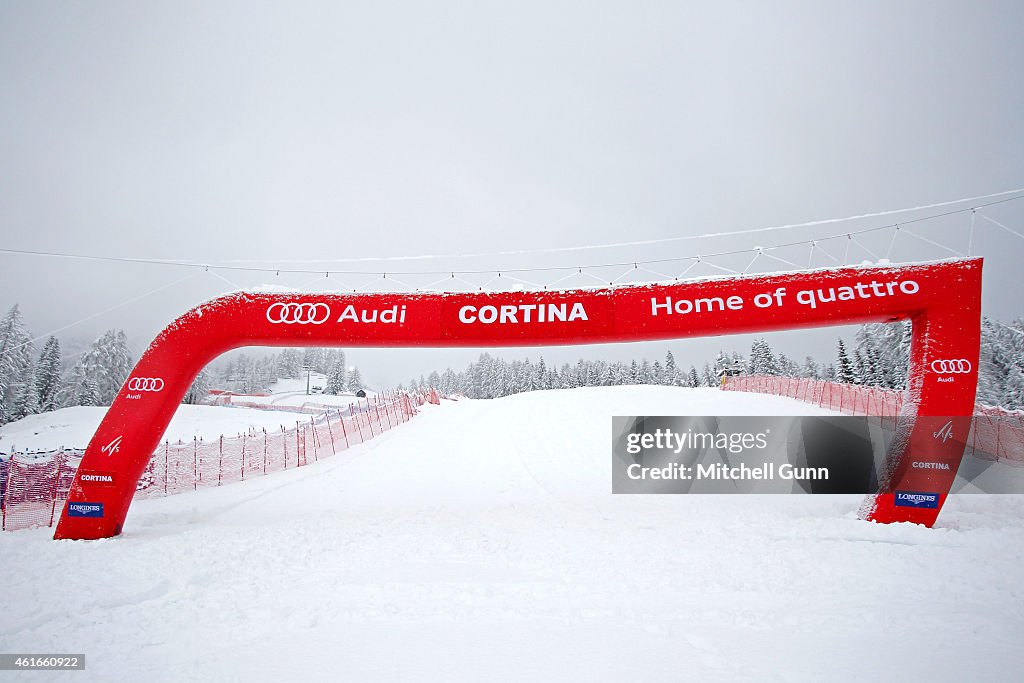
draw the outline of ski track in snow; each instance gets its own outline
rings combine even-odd
[[[359,447],[306,467],[219,488],[134,503],[122,537],[94,542],[52,542],[48,528],[0,535],[0,556],[6,575],[0,621],[0,652],[85,652],[88,673],[22,673],[23,680],[494,680],[865,680],[909,676],[926,680],[1015,679],[1024,665],[1024,496],[959,495],[946,505],[937,528],[869,524],[855,519],[859,496],[611,496],[611,415],[818,414],[824,411],[788,399],[708,390],[615,387],[524,394],[494,401],[447,402]]]

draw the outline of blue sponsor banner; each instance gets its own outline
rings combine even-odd
[[[68,505],[68,517],[104,518],[104,503],[82,502],[70,502]]]
[[[895,505],[904,507],[925,508],[934,509],[938,507],[939,499],[939,494],[930,492],[898,491],[895,494]]]

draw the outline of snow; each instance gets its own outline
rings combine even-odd
[[[47,451],[61,448],[84,449],[106,413],[107,407],[79,407],[64,408],[48,413],[34,415],[0,426],[0,452],[6,453],[15,448],[19,451]],[[271,410],[259,410],[219,406],[193,405],[180,405],[161,440],[190,441],[197,436],[209,440],[224,435],[232,436],[249,429],[277,429],[282,425],[293,427],[297,419],[309,420],[299,413]]]
[[[1024,497],[970,495],[953,498],[934,530],[910,525],[872,525],[854,518],[860,496],[611,496],[610,416],[641,414],[810,414],[820,410],[789,399],[702,389],[607,387],[522,394],[498,400],[445,402],[384,435],[320,463],[229,486],[134,503],[122,537],[98,542],[52,542],[47,528],[0,535],[6,593],[0,616],[0,652],[86,652],[90,680],[684,680],[876,680],[895,676],[927,680],[1013,679],[1024,665]],[[64,680],[54,674],[35,673],[31,680]]]
[[[279,378],[267,388],[270,394],[295,393],[301,392],[304,396],[307,386],[307,379],[304,372],[301,378]],[[327,386],[327,375],[311,371],[309,379],[309,385],[312,393],[312,387],[319,387],[322,389]]]
[[[329,394],[313,394],[307,395],[304,390],[300,392],[275,393],[268,396],[241,396],[233,397],[232,401],[248,403],[295,407],[312,406],[347,406],[352,403],[362,400],[351,393],[344,393],[335,395]],[[375,392],[367,392],[367,396],[371,397],[375,395]]]

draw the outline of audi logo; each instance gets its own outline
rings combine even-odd
[[[952,360],[934,360],[931,364],[931,368],[935,373],[942,374],[964,374],[969,372],[973,369],[971,362],[965,359],[954,359]]]
[[[128,382],[128,391],[159,392],[164,388],[164,380],[160,378],[133,377]]]
[[[275,324],[311,324],[318,325],[324,323],[330,315],[330,309],[328,305],[323,303],[274,303],[269,306],[266,313],[268,321]]]

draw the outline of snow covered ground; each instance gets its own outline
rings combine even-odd
[[[52,412],[31,416],[0,426],[0,452],[7,453],[16,448],[20,451],[53,450],[60,448],[85,448],[106,412],[108,407],[80,407],[62,408]],[[252,428],[278,429],[282,425],[294,427],[296,419],[309,419],[292,412],[198,405],[181,405],[177,410],[162,439],[190,441],[197,436],[208,440],[223,435],[234,435]]]
[[[330,394],[307,394],[303,391],[275,393],[268,396],[254,396],[234,397],[234,401],[249,403],[283,406],[301,407],[306,404],[343,407],[361,400],[353,394],[347,393],[334,395]],[[375,396],[375,392],[366,392],[369,397]]]
[[[279,378],[268,387],[267,391],[272,394],[295,393],[301,392],[304,396],[307,386],[307,379],[304,373],[300,378]],[[309,379],[309,384],[311,391],[321,391],[327,387],[327,376],[321,373],[311,372]]]
[[[369,443],[312,465],[239,484],[133,504],[123,536],[99,542],[52,542],[49,529],[0,534],[5,596],[0,611],[0,652],[86,652],[88,674],[33,674],[24,680],[709,680],[752,681],[920,679],[925,681],[1018,679],[1024,667],[1024,497],[963,495],[949,503],[936,529],[863,523],[853,516],[861,497],[759,496],[611,496],[610,416],[637,414],[809,414],[818,410],[782,397],[660,387],[611,387],[525,394],[498,400],[445,402]]]
[[[311,373],[309,384],[311,393],[307,394],[307,380],[305,376],[298,378],[280,378],[268,387],[269,395],[265,396],[238,396],[232,400],[241,402],[296,407],[300,407],[307,404],[343,407],[360,400],[354,393],[345,393],[336,395],[321,393],[327,385],[327,376],[317,373]],[[377,392],[367,391],[367,396],[372,397]]]

